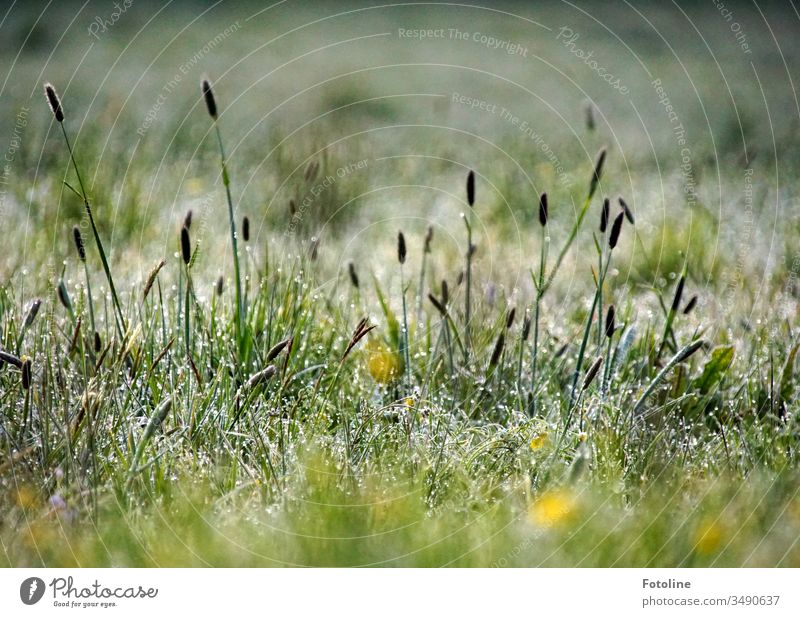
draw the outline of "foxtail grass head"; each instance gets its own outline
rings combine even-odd
[[[182,258],[185,264],[189,265],[191,258],[191,247],[189,231],[185,226],[181,228],[180,240],[181,244],[181,250]]]
[[[610,214],[610,202],[608,198],[605,198],[602,205],[600,223],[599,229],[601,233],[605,233],[607,228],[608,223]]]
[[[404,235],[401,230],[398,234],[398,260],[401,265],[405,263],[407,254],[406,243]]]
[[[613,304],[608,307],[605,324],[605,333],[606,337],[611,338],[616,330],[615,319],[615,308]]]
[[[57,122],[62,123],[64,120],[64,115],[60,99],[53,86],[49,82],[44,85],[45,94],[51,109]]]
[[[475,178],[474,171],[471,170],[468,174],[466,184],[467,201],[469,206],[472,207],[474,206],[475,198]]]
[[[358,289],[360,284],[358,276],[354,264],[351,260],[348,264],[348,271],[351,282],[354,288]]]
[[[86,260],[86,255],[85,246],[80,230],[78,226],[73,226],[73,238],[80,261],[85,262]]]
[[[211,84],[207,78],[204,78],[201,83],[201,89],[209,115],[215,120],[217,119],[218,110]]]
[[[599,152],[596,158],[595,166],[590,184],[588,199],[591,199],[594,195],[601,179],[604,165],[607,154],[607,150],[604,146]]]
[[[615,219],[613,223],[609,237],[609,246],[612,250],[616,247],[619,240],[620,235],[624,218],[624,213],[620,212]]]
[[[433,237],[434,230],[432,225],[429,225],[426,234],[424,242],[424,253],[431,253],[431,245]]]
[[[539,204],[539,221],[541,226],[543,227],[547,225],[549,215],[548,206],[548,197],[546,192],[544,192],[540,195]]]
[[[635,225],[635,220],[632,211],[622,196],[618,197],[618,202],[627,219],[631,225]]]

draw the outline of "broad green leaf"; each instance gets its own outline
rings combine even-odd
[[[694,382],[694,387],[704,394],[708,393],[722,378],[731,365],[734,357],[734,348],[731,344],[726,346],[719,346],[713,349],[708,360],[705,365],[701,374]]]

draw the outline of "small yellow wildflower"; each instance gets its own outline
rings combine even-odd
[[[582,443],[586,442],[586,441],[588,437],[587,432],[583,431],[578,434],[578,441]]]
[[[368,350],[368,369],[373,379],[380,384],[388,384],[395,380],[402,372],[402,363],[399,354],[387,348],[378,346]]]
[[[556,489],[545,493],[538,499],[531,504],[528,511],[528,519],[534,524],[541,527],[550,528],[566,523],[572,518],[576,510],[576,500],[573,494],[566,489]]]
[[[542,431],[533,437],[530,443],[530,448],[533,450],[537,450],[542,448],[546,444],[548,437],[548,432]]]
[[[695,550],[702,555],[709,555],[717,552],[722,543],[723,537],[723,529],[717,521],[709,520],[700,525],[695,534],[694,541]]]

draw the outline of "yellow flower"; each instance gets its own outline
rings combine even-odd
[[[717,552],[722,543],[723,537],[723,530],[720,524],[712,520],[703,522],[695,533],[694,542],[695,550],[702,555],[709,555]]]
[[[579,442],[583,443],[587,441],[588,435],[586,432],[583,431],[578,434],[578,438]]]
[[[528,511],[528,518],[531,522],[540,527],[551,528],[567,522],[572,518],[576,510],[576,500],[573,494],[566,489],[556,489],[545,493],[538,499],[531,504]]]
[[[530,448],[533,450],[537,450],[542,448],[546,443],[548,439],[548,434],[545,430],[536,434],[533,438],[530,443]]]
[[[399,354],[391,350],[384,347],[374,347],[368,350],[369,357],[367,362],[369,371],[373,379],[380,384],[388,384],[395,380],[402,372],[402,363]]]

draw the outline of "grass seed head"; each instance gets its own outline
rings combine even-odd
[[[590,185],[589,195],[588,198],[591,199],[594,195],[601,178],[604,165],[607,153],[607,150],[604,146],[598,153]]]
[[[441,295],[442,303],[445,307],[449,301],[449,289],[448,284],[446,280],[442,280],[441,285]]]
[[[613,304],[608,307],[605,324],[605,333],[606,337],[611,338],[615,331],[615,308]]]
[[[319,237],[311,237],[310,253],[310,257],[311,261],[316,261],[318,257],[318,253],[320,241]]]
[[[193,213],[192,209],[189,209],[186,214],[185,217],[183,225],[185,227],[188,229],[192,229],[191,228],[193,217]]]
[[[620,196],[618,199],[619,204],[626,217],[631,225],[635,225],[635,220],[632,211],[624,199]]]
[[[594,361],[588,370],[584,379],[582,386],[582,391],[585,391],[589,387],[596,377],[603,362],[603,356],[598,356]]]
[[[607,228],[610,212],[610,202],[608,198],[605,198],[601,210],[601,216],[599,229],[601,233],[605,233]]]
[[[429,225],[426,234],[424,242],[424,253],[431,253],[431,244],[433,237],[434,231],[432,225]]]
[[[683,311],[684,314],[687,315],[694,309],[697,303],[698,299],[697,293],[690,298],[685,307]]]
[[[215,286],[215,291],[217,296],[221,296],[223,292],[224,285],[224,281],[222,276],[219,276]]]
[[[406,259],[406,243],[404,235],[401,230],[398,234],[398,260],[401,265],[405,263]]]
[[[64,116],[62,106],[58,95],[52,85],[49,82],[44,85],[45,94],[48,102],[57,122],[62,123],[64,120]]]
[[[180,236],[182,259],[187,266],[191,260],[191,246],[189,232],[188,228],[182,226]]]
[[[24,357],[22,360],[21,375],[22,373],[22,386],[24,390],[29,390],[32,384],[32,362],[30,358]]]
[[[267,354],[266,359],[267,362],[270,362],[276,358],[287,346],[291,342],[291,338],[286,338],[275,345],[271,348]]]
[[[158,274],[161,269],[165,264],[165,260],[161,260],[150,272],[146,281],[142,294],[142,300],[144,301],[147,297],[152,288]]]
[[[30,327],[33,323],[38,313],[41,306],[42,301],[39,299],[35,299],[32,303],[26,315],[24,322],[24,328],[26,329]]]
[[[504,348],[505,342],[505,333],[501,332],[496,342],[490,359],[489,366],[492,367],[496,366],[499,362]]]
[[[474,206],[475,198],[475,176],[473,171],[471,170],[468,174],[466,183],[467,201],[470,207]]]
[[[527,313],[523,320],[521,336],[523,342],[527,341],[528,337],[529,337],[531,325],[531,320]]]
[[[681,275],[676,287],[671,307],[671,312],[677,312],[680,306],[685,285],[685,275]]]
[[[86,255],[85,246],[80,230],[78,226],[73,226],[73,238],[79,258],[82,262],[86,262]]]
[[[359,279],[354,264],[351,260],[348,264],[348,271],[351,282],[353,286],[357,289],[359,289]]]
[[[250,236],[250,228],[249,217],[245,215],[242,221],[242,235],[245,242],[249,242]]]
[[[540,195],[539,204],[539,222],[542,227],[546,226],[548,221],[548,197],[546,192],[544,192]]]
[[[202,79],[201,87],[208,112],[213,119],[217,120],[217,106],[211,85],[208,79]]]
[[[512,307],[508,312],[506,320],[506,329],[510,329],[511,328],[513,324],[515,319],[516,309],[515,307]]]
[[[616,246],[618,242],[620,235],[623,221],[624,217],[624,213],[620,212],[615,219],[613,223],[609,238],[609,247],[613,250]]]

